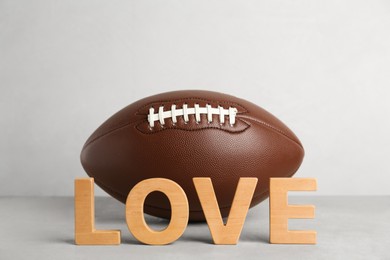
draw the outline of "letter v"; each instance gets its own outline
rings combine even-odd
[[[226,225],[223,222],[211,180],[210,178],[192,178],[204,213],[213,239],[215,244],[237,244],[253,195],[258,179],[256,178],[240,178],[237,187]]]

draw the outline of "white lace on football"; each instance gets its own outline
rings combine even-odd
[[[173,124],[177,124],[177,117],[183,116],[184,122],[188,123],[189,119],[189,115],[195,115],[196,123],[200,123],[202,114],[207,115],[207,119],[208,123],[211,123],[213,119],[213,115],[218,115],[220,124],[224,124],[225,120],[225,116],[229,116],[229,123],[231,126],[235,124],[235,119],[237,112],[237,108],[231,107],[224,109],[223,107],[219,106],[215,108],[208,104],[204,107],[200,107],[199,104],[195,104],[193,108],[188,107],[188,104],[183,104],[183,109],[176,109],[176,105],[172,103],[171,109],[164,112],[164,107],[160,106],[157,113],[155,113],[155,109],[152,107],[149,109],[148,120],[150,127],[154,127],[155,121],[159,121],[161,125],[165,125],[165,119],[171,118]]]

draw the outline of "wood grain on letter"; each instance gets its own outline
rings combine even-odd
[[[257,182],[257,178],[240,178],[237,187],[227,221],[226,226],[223,222],[218,204],[210,178],[192,178],[204,213],[213,239],[215,244],[237,244],[244,224],[245,220],[253,195]]]
[[[116,245],[120,244],[120,230],[95,230],[94,203],[94,178],[84,178],[82,179],[75,179],[75,222],[75,244],[80,245]]]
[[[153,245],[163,245],[171,243],[178,239],[183,233],[187,227],[189,216],[189,208],[186,195],[182,188],[176,183],[170,180],[162,178],[150,178],[142,181],[135,185],[128,195],[126,203],[126,220],[129,229],[136,239],[143,243]],[[145,221],[144,216],[144,203],[147,195],[154,191],[159,191],[165,194],[169,199],[171,207],[171,218],[168,227],[161,231],[156,231],[150,228]]]
[[[317,183],[316,179],[310,178],[270,178],[270,243],[279,244],[316,244],[316,231],[300,230],[288,231],[288,218],[314,218],[315,212],[315,207],[312,205],[288,205],[288,191],[315,191],[317,188]]]

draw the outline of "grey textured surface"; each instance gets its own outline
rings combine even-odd
[[[213,245],[207,224],[190,224],[181,238],[172,244],[165,246],[153,246],[143,245],[136,241],[129,232],[126,225],[123,205],[111,198],[96,198],[96,229],[122,229],[122,244],[118,246],[75,246],[73,240],[74,222],[73,197],[40,198],[12,197],[0,197],[0,259],[187,259],[344,259],[377,259],[386,260],[390,259],[389,247],[390,243],[390,197],[323,197],[295,196],[290,198],[290,204],[314,204],[316,208],[316,220],[295,220],[290,222],[290,229],[315,229],[318,233],[318,245],[274,245],[268,243],[269,228],[268,223],[268,201],[263,202],[249,212],[239,243],[235,246]],[[163,228],[168,222],[156,218],[147,216],[147,220],[153,228]]]

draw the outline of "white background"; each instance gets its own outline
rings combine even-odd
[[[108,117],[126,105],[146,96],[166,91],[182,89],[203,89],[224,92],[249,100],[268,110],[287,124],[301,140],[306,150],[306,157],[296,177],[318,177],[319,190],[316,195],[390,195],[390,189],[390,1],[291,1],[173,0],[91,1],[0,1],[0,195],[73,195],[73,178],[86,176],[79,162],[81,147],[89,135]]]

